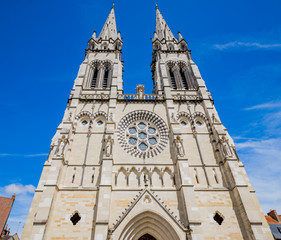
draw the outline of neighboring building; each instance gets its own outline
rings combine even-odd
[[[180,33],[176,40],[157,7],[156,14],[156,30],[152,39],[153,55],[151,67],[153,82],[153,94],[145,94],[143,85],[136,86],[137,94],[123,94],[123,63],[121,59],[123,42],[116,25],[113,7],[99,36],[95,32],[89,41],[85,58],[81,65],[67,104],[64,116],[52,141],[50,153],[44,167],[22,235],[22,240],[57,239],[132,240],[169,240],[234,239],[263,240],[273,238],[254,191],[250,183],[242,163],[238,158],[233,141],[221,121],[215,108],[213,99],[192,58],[186,42]]]
[[[276,211],[277,210],[271,210],[265,217],[269,225],[275,240],[281,240],[281,215],[278,215]]]
[[[9,235],[6,235],[1,238],[1,240],[19,240],[19,238],[17,234],[18,233],[14,234],[13,236]]]
[[[8,235],[9,235],[10,231],[10,229],[7,229],[7,225],[6,224],[8,220],[8,218],[10,214],[13,204],[15,200],[15,194],[10,198],[4,197],[0,197],[0,233],[0,238],[1,240],[3,236]]]

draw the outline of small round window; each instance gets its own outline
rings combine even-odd
[[[187,124],[185,121],[181,121],[181,125],[184,126],[188,125]]]
[[[82,125],[87,125],[88,123],[88,121],[87,120],[83,120],[82,123]]]
[[[99,120],[97,123],[99,126],[102,125],[103,125],[103,121]]]

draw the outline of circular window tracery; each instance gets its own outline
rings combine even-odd
[[[168,140],[168,129],[164,121],[160,117],[153,113],[148,111],[135,111],[124,116],[121,120],[118,127],[118,140],[121,145],[127,152],[136,157],[145,158],[153,157],[160,153],[164,148],[167,144]]]
[[[131,124],[128,129],[128,133],[126,135],[128,138],[128,143],[133,146],[138,145],[138,149],[143,152],[145,152],[148,148],[153,149],[153,145],[154,147],[158,142],[157,138],[159,138],[159,133],[157,136],[156,131],[156,127],[151,127],[151,123],[146,122],[142,121],[136,121]],[[136,126],[138,127],[133,127]]]

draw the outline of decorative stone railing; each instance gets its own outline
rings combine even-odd
[[[81,94],[80,97],[81,100],[108,100],[109,98],[109,94]]]
[[[117,100],[164,100],[164,96],[163,95],[149,94],[145,94],[141,96],[140,96],[136,94],[119,94],[117,98],[119,99]]]
[[[173,98],[173,100],[178,101],[198,101],[202,100],[202,97],[201,96],[193,95],[174,95]]]

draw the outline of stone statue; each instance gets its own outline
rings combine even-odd
[[[178,135],[175,140],[175,144],[177,149],[177,152],[180,157],[183,157],[184,155],[184,151],[182,143],[182,140]]]
[[[221,145],[222,151],[225,157],[229,157],[233,156],[233,154],[230,148],[228,141],[228,139],[227,139],[223,136],[220,141]]]
[[[113,120],[113,115],[112,111],[109,115],[108,119],[111,123]]]
[[[59,143],[57,147],[56,152],[55,151],[56,156],[64,156],[64,151],[67,141],[66,137],[63,135],[61,139],[60,138]]]
[[[137,94],[137,98],[140,99],[144,99],[145,98],[144,89],[144,85],[137,85],[136,90]]]
[[[110,157],[112,153],[112,145],[113,141],[111,137],[112,136],[108,136],[106,140],[104,141],[106,142],[105,145],[105,155],[106,157]]]
[[[171,113],[171,120],[172,122],[176,122],[176,120],[174,114],[175,113]]]
[[[69,116],[67,120],[67,121],[71,121],[72,115],[71,111],[69,114]]]

